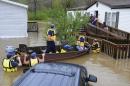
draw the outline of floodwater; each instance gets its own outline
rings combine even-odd
[[[83,56],[84,57],[79,57],[75,59],[64,60],[60,62],[63,62],[74,63],[79,64],[85,66],[87,69],[89,74],[93,74],[93,75],[97,76],[98,80],[97,83],[90,83],[90,86],[130,86],[130,59],[128,59],[122,60],[124,59],[114,60],[113,58],[106,55],[102,53],[96,54],[92,54],[91,52],[91,54]],[[29,46],[41,45],[45,45],[45,35],[43,33],[44,26],[45,25],[41,24],[39,25],[40,29],[39,33],[33,33],[35,32],[30,33],[28,38],[10,39],[0,39],[0,60],[2,63],[2,58],[4,58],[5,54],[5,47],[8,45],[12,45],[18,47],[18,46],[20,43],[24,43],[28,45]],[[2,71],[2,66],[0,63],[0,86],[11,86],[11,85],[18,77],[22,76],[22,69],[24,68],[18,68],[18,70],[17,72],[7,73]]]

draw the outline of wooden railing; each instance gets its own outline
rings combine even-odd
[[[102,39],[98,39],[99,42],[101,47],[101,52],[102,52],[114,58],[115,59],[123,59],[130,58],[130,44],[116,44],[106,40]],[[86,42],[87,40],[91,45],[94,38],[90,37],[87,36],[86,38]]]
[[[108,31],[112,32],[113,33],[118,35],[119,36],[123,36],[121,37],[128,39],[126,40],[130,40],[130,33],[127,32],[119,29],[108,26]],[[98,26],[101,28],[103,28],[103,24],[101,23],[100,22]]]
[[[86,29],[86,32],[93,34],[96,34],[94,35],[104,37],[108,38],[106,37],[110,38],[111,36],[111,38],[120,39],[126,39],[126,38],[119,35],[111,32],[102,28],[103,27],[98,27],[93,25],[89,23]]]
[[[101,48],[102,46],[101,50],[103,50],[101,51],[108,55],[116,59],[118,59],[123,58],[121,59],[125,58],[123,59],[128,58],[130,58],[130,44],[116,44],[106,40],[102,40]]]
[[[38,32],[39,26],[38,28],[38,23],[33,21],[29,21],[28,24],[28,30],[26,31],[31,32]]]
[[[118,30],[119,31],[118,35],[116,31],[116,33],[112,32],[111,31],[115,29],[113,29],[111,30],[110,28],[107,30],[103,29],[103,26],[99,24],[99,28],[98,26],[95,26],[90,23],[89,23],[87,27],[85,28],[86,29],[81,31],[84,32],[82,31],[86,32],[86,35],[94,37],[96,37],[108,40],[118,44],[130,44],[130,33],[128,33],[124,31]],[[116,30],[117,30],[116,28],[115,31]]]

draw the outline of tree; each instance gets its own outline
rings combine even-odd
[[[37,11],[37,2],[39,1],[35,0],[34,1],[34,11],[35,17],[36,19]]]
[[[65,9],[72,8],[75,3],[75,0],[62,0],[62,4]]]
[[[53,0],[52,5],[53,6],[51,10],[49,16],[50,14],[51,22],[52,24],[53,22],[56,26],[58,34],[57,33],[59,40],[59,41],[66,40],[70,43],[68,44],[73,44],[71,45],[75,44],[76,38],[76,37],[72,35],[72,33],[76,33],[79,32],[79,29],[84,26],[87,25],[88,21],[88,17],[86,15],[82,15],[80,12],[76,12],[74,16],[72,14],[68,14],[67,16],[67,7],[68,9],[71,5],[72,4],[71,0],[65,0],[64,5],[61,4],[61,0]]]

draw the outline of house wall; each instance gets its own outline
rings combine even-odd
[[[117,12],[118,10],[119,14],[119,21],[118,28],[124,31],[126,31],[130,33],[130,9],[114,9],[111,11]]]
[[[8,38],[21,37],[25,37],[29,36],[27,34],[27,9],[23,7],[13,5],[6,3],[0,1],[0,38]]]
[[[95,15],[95,11],[98,10],[98,14],[99,22],[103,23],[105,19],[105,12],[108,11],[106,12],[111,12],[111,8],[101,3],[98,3],[98,7],[96,7],[96,4],[95,4],[89,8],[88,7],[87,12],[91,12],[89,13]]]
[[[112,12],[110,13],[115,12],[119,12],[119,19],[118,28],[124,31],[130,32],[130,9],[126,8],[128,9],[111,9],[110,7],[99,2],[98,1],[98,6],[97,8],[95,3],[94,5],[87,9],[87,13],[88,11],[89,13],[94,15],[94,13],[97,9],[98,10],[99,16],[99,22],[103,23],[105,20],[105,12]]]

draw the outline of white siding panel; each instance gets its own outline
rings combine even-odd
[[[126,31],[130,33],[130,9],[115,9],[111,11],[118,11],[119,13],[119,23],[118,28],[122,30]]]
[[[1,2],[0,3],[0,37],[27,37],[27,9],[17,6]]]

